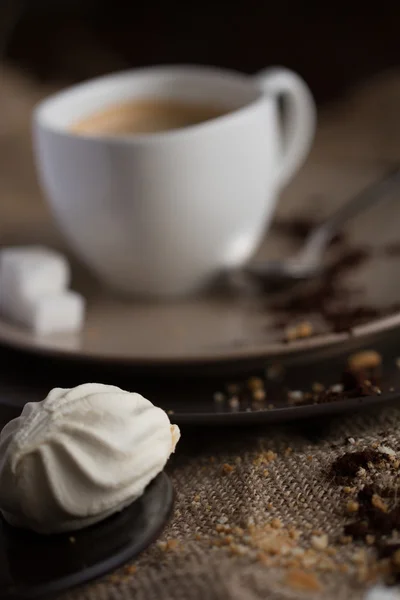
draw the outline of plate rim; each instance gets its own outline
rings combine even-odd
[[[174,422],[180,426],[201,425],[213,427],[222,426],[247,426],[261,424],[269,425],[282,423],[290,423],[296,420],[318,419],[330,417],[348,412],[377,407],[381,405],[386,407],[400,401],[400,390],[379,395],[351,398],[320,404],[309,404],[302,406],[292,406],[249,412],[244,411],[211,413],[181,413],[174,411]]]
[[[396,311],[391,315],[372,320],[364,324],[352,328],[347,332],[324,334],[288,343],[277,343],[254,346],[250,348],[241,345],[233,346],[224,351],[177,356],[131,357],[125,354],[106,354],[94,351],[81,351],[75,348],[60,347],[56,345],[51,346],[51,336],[48,344],[43,344],[44,337],[40,338],[42,343],[34,344],[34,333],[31,340],[24,337],[24,329],[18,325],[0,318],[0,343],[4,346],[41,356],[92,362],[99,364],[127,365],[142,367],[184,367],[213,365],[217,366],[232,361],[247,361],[260,359],[286,359],[298,353],[306,354],[310,352],[337,347],[349,340],[361,341],[371,335],[383,333],[400,326],[400,311]],[[12,333],[7,335],[7,329],[11,329]]]
[[[175,500],[175,491],[171,479],[163,469],[152,481],[160,478],[165,486],[166,500],[165,506],[166,508],[164,517],[160,524],[145,541],[138,544],[132,550],[132,545],[104,560],[93,565],[78,573],[74,573],[55,580],[51,582],[39,585],[32,589],[31,587],[17,590],[16,594],[11,593],[3,598],[6,600],[44,600],[51,597],[55,594],[64,593],[78,586],[86,585],[97,578],[105,576],[112,571],[125,564],[131,559],[139,555],[147,548],[156,541],[166,526],[172,516]]]

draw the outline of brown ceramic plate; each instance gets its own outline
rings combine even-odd
[[[37,337],[12,322],[0,319],[0,341],[4,344],[43,355],[67,357],[142,366],[175,366],[209,364],[272,357],[290,356],[340,345],[356,338],[361,342],[368,335],[390,329],[400,324],[400,289],[399,208],[396,190],[392,197],[355,220],[342,239],[332,246],[327,259],[343,266],[335,276],[334,292],[325,288],[325,300],[314,300],[319,295],[303,287],[294,290],[294,299],[305,293],[302,306],[289,305],[287,296],[277,297],[260,290],[253,291],[233,286],[205,293],[202,297],[168,304],[131,302],[107,294],[79,270],[75,269],[74,287],[88,298],[88,311],[84,329],[81,334]],[[310,214],[318,220],[347,198],[376,179],[383,171],[382,166],[342,166],[314,164],[308,166],[285,194],[280,204],[275,226],[267,237],[258,257],[282,257],[293,251],[301,241],[301,229],[288,226],[288,221],[297,215],[303,218]],[[284,341],[284,327],[303,320],[311,321],[316,334],[308,339],[295,341],[289,344]],[[21,236],[7,239],[13,243],[31,241]],[[327,297],[330,313],[326,319]],[[340,312],[344,310],[346,314],[341,320]]]
[[[326,352],[319,356],[313,355],[311,359],[305,354],[290,362],[279,366],[279,376],[272,379],[266,375],[265,367],[261,369],[246,362],[240,369],[233,365],[223,373],[218,370],[202,371],[199,375],[179,373],[178,377],[172,377],[169,371],[148,375],[115,364],[102,365],[88,362],[84,364],[68,361],[52,361],[51,369],[40,357],[8,350],[0,351],[0,416],[7,413],[9,419],[16,416],[26,402],[42,400],[52,387],[72,387],[88,381],[98,381],[119,386],[123,389],[139,392],[169,413],[171,421],[180,425],[252,425],[304,420],[366,409],[373,406],[383,406],[400,401],[400,371],[398,364],[399,355],[398,330],[386,334],[369,345],[360,346],[357,350],[374,349],[382,356],[383,369],[380,395],[360,396],[353,394],[349,397],[337,396],[330,402],[292,406],[288,401],[288,390],[311,391],[315,382],[323,384],[326,389],[340,382],[348,359],[347,351]],[[264,378],[267,394],[264,402],[255,403],[239,391],[240,403],[234,407],[228,400],[228,384],[234,384],[245,392],[248,387],[248,379],[253,376]],[[215,400],[215,392],[223,392],[225,399],[221,402]],[[270,365],[275,371],[278,366]]]

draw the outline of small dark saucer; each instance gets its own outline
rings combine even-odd
[[[160,473],[148,486],[143,496],[119,513],[93,526],[71,533],[48,536],[39,535],[32,532],[11,527],[3,519],[0,523],[0,599],[7,600],[43,599],[103,575],[135,557],[158,537],[165,525],[172,511],[174,493],[170,478],[164,473]]]

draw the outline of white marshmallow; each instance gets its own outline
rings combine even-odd
[[[83,297],[78,293],[71,291],[68,291],[56,294],[46,294],[31,303],[30,310],[26,311],[22,323],[28,327],[37,334],[44,335],[61,332],[75,332],[81,329],[84,321],[85,311],[85,302]]]

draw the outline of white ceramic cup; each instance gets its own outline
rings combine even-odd
[[[40,179],[57,222],[72,248],[103,282],[121,292],[157,297],[184,295],[205,285],[222,270],[239,267],[247,261],[260,243],[272,216],[280,189],[290,180],[307,155],[314,135],[316,115],[315,106],[308,87],[300,77],[287,69],[273,68],[254,76],[214,68],[194,66],[163,66],[123,72],[95,79],[53,95],[39,104],[34,113],[34,145]],[[76,121],[114,103],[145,98],[175,99],[207,103],[228,108],[228,112],[217,118],[181,129],[149,134],[119,136],[75,134],[69,128]],[[278,100],[281,96],[288,101],[285,122],[282,126]]]

